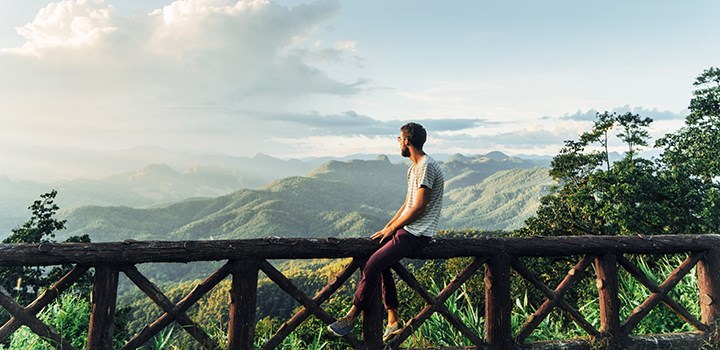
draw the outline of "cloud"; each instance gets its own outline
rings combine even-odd
[[[448,118],[440,119],[405,120],[394,120],[380,121],[353,111],[348,111],[338,114],[322,115],[318,113],[304,114],[265,114],[260,117],[264,119],[279,122],[292,124],[305,128],[307,133],[313,135],[340,135],[365,136],[369,137],[376,136],[392,135],[398,133],[399,128],[406,123],[412,121],[422,124],[430,133],[436,133],[467,130],[485,125],[492,125],[497,124],[484,119],[452,119]]]
[[[497,150],[513,154],[556,155],[566,139],[575,139],[582,130],[581,123],[565,122],[558,126],[536,125],[520,130],[493,134],[477,135],[478,126],[483,126],[484,120],[468,120],[461,123],[456,120],[435,120],[436,126],[428,120],[419,121],[431,131],[426,150],[432,154],[447,153],[477,154]],[[333,134],[328,133],[322,134],[318,133],[307,136],[294,137],[282,136],[272,139],[273,143],[290,146],[295,157],[313,156],[319,154],[341,156],[356,153],[368,153],[385,154],[398,151],[394,137],[387,137],[396,134],[403,121],[377,121],[373,124],[384,129],[383,133],[372,134],[360,126],[357,126],[366,133],[356,135],[351,132],[354,121],[363,121],[363,125],[368,125],[362,116],[355,118],[348,115],[344,127],[337,127],[341,122],[337,119],[333,121],[335,129],[343,133]],[[298,135],[305,135],[302,131]]]
[[[340,40],[342,41],[337,41],[334,46],[336,49],[341,50],[346,50],[354,52],[358,51],[357,47],[358,45],[356,41],[350,40]]]
[[[24,101],[27,105],[41,100],[51,105],[72,104],[75,113],[85,110],[97,112],[111,110],[127,116],[136,115],[138,110],[162,114],[169,105],[192,103],[251,109],[276,108],[315,94],[352,95],[362,91],[364,80],[339,81],[305,61],[309,57],[296,54],[296,50],[303,47],[305,39],[335,17],[341,11],[337,1],[320,0],[290,8],[262,0],[223,1],[219,0],[179,0],[146,14],[123,17],[102,0],[66,0],[43,7],[31,23],[17,29],[19,35],[25,38],[25,43],[17,47],[3,48],[0,56],[0,102]],[[349,40],[340,49],[332,48],[338,56],[354,47]],[[34,115],[41,111],[32,107],[27,114]],[[67,109],[51,108],[53,112]]]
[[[500,133],[487,135],[474,135],[468,134],[454,135],[446,140],[449,143],[455,143],[460,147],[477,147],[489,149],[510,148],[530,149],[535,148],[543,148],[547,146],[561,146],[564,140],[575,139],[583,129],[573,123],[565,123],[551,127],[536,125],[523,129]]]
[[[638,114],[642,117],[649,117],[655,121],[664,120],[679,120],[685,118],[685,111],[678,113],[667,111],[661,111],[655,108],[651,109],[647,109],[642,107],[632,107],[626,104],[625,106],[613,108],[610,112],[621,114],[630,112],[634,114]],[[598,112],[596,109],[591,109],[584,112],[579,110],[573,114],[566,114],[560,117],[561,120],[590,121],[594,121]]]
[[[331,122],[318,126],[269,120],[256,117],[296,109],[295,105],[316,97],[348,97],[364,92],[366,80],[344,74],[344,80],[337,79],[316,63],[331,60],[334,65],[359,66],[359,44],[351,39],[317,45],[314,36],[331,24],[340,12],[340,3],[334,0],[318,0],[288,7],[266,0],[186,0],[168,1],[168,5],[145,13],[123,16],[103,0],[63,0],[40,9],[33,21],[16,29],[24,43],[0,50],[0,124],[3,130],[0,145],[62,146],[101,149],[116,149],[142,145],[251,154],[261,151],[282,155],[288,152],[287,145],[272,143],[273,137],[300,137],[296,129],[312,134],[329,134],[333,133]]]
[[[295,48],[292,52],[292,54],[305,60],[335,64],[348,64],[358,68],[365,68],[367,64],[366,60],[362,57],[358,55],[358,46],[357,41],[347,40],[345,41],[338,41],[331,47],[323,47],[322,43],[318,42],[311,48]]]
[[[29,23],[22,27],[17,28],[17,33],[27,40],[21,47],[5,49],[2,51],[28,55],[41,56],[43,52],[56,48],[75,48],[93,45],[103,37],[117,30],[113,23],[112,17],[114,9],[110,6],[106,6],[100,1],[85,1],[82,7],[71,1],[64,1],[59,3],[51,3],[39,12],[33,22]]]
[[[484,142],[490,145],[501,145],[528,148],[549,145],[562,145],[565,140],[577,138],[578,134],[577,130],[572,128],[557,128],[553,129],[535,128],[529,128],[516,131],[485,136],[479,138]]]

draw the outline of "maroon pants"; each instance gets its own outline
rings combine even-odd
[[[403,229],[398,229],[390,240],[385,242],[383,246],[370,256],[362,271],[362,276],[356,292],[354,296],[353,304],[360,310],[365,310],[372,302],[381,283],[384,303],[386,309],[397,309],[399,305],[395,284],[391,272],[390,267],[412,253],[417,253],[427,246],[431,240],[431,237],[423,236],[416,236]]]

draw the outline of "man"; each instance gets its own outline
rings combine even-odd
[[[422,150],[427,137],[426,131],[419,123],[409,123],[401,127],[401,134],[398,139],[402,156],[409,158],[413,164],[407,171],[408,188],[405,202],[383,229],[373,234],[371,239],[378,239],[382,246],[368,260],[362,272],[362,276],[353,300],[353,304],[347,315],[327,327],[333,335],[342,336],[349,334],[356,323],[360,313],[371,305],[377,289],[381,283],[384,304],[388,312],[388,323],[382,339],[387,342],[399,333],[403,326],[398,316],[398,301],[397,292],[390,267],[408,255],[418,252],[428,245],[437,228],[441,210],[444,187],[444,177],[439,164]]]

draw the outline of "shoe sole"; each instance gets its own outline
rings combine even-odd
[[[404,327],[400,327],[400,328],[383,337],[383,342],[390,342],[393,340],[402,332],[403,328]]]
[[[342,337],[346,335],[348,334],[342,334],[338,333],[329,326],[327,326],[327,329],[330,334],[337,337]]]

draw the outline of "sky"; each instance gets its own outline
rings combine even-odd
[[[651,133],[655,138],[682,126],[696,78],[706,68],[720,65],[720,2],[713,0],[681,1],[519,1],[329,0],[307,1],[285,0],[67,0],[63,1],[7,0],[0,2],[0,156],[28,147],[109,150],[148,146],[191,152],[251,156],[259,152],[283,158],[389,153],[397,151],[396,137],[402,124],[416,120],[429,130],[427,153],[477,154],[497,150],[510,154],[555,155],[565,141],[588,129],[596,111],[634,112],[655,119]]]

